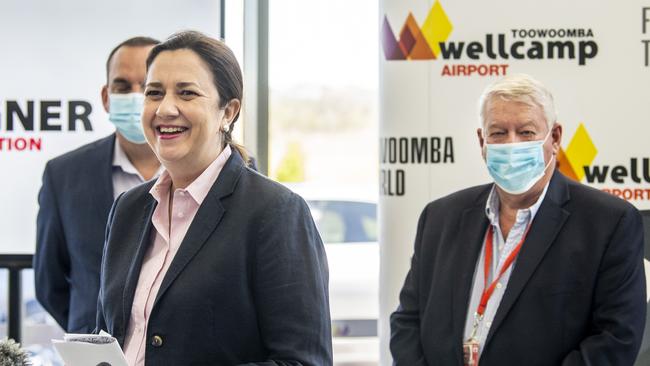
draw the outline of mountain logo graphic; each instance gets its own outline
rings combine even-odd
[[[585,167],[590,167],[598,152],[587,131],[584,125],[581,122],[565,150],[561,148],[557,158],[559,170],[566,176],[576,181],[582,181],[585,176]]]
[[[440,52],[440,43],[446,41],[453,29],[453,27],[439,1],[436,1],[429,12],[421,28],[417,23],[413,15],[410,11],[408,16],[399,33],[399,39],[396,38],[392,28],[386,16],[384,16],[381,33],[382,44],[386,60],[428,60],[437,59]]]

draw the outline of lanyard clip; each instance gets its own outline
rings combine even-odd
[[[476,336],[478,329],[479,325],[483,318],[483,314],[478,314],[480,313],[476,312],[474,314],[474,321],[472,331],[470,335],[469,340],[476,340]]]

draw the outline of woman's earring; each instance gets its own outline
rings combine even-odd
[[[228,133],[230,128],[230,126],[229,125],[225,125],[222,127],[222,131],[225,133]]]

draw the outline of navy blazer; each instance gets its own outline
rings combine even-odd
[[[632,205],[620,199],[572,181],[557,172],[553,176],[546,194],[519,255],[491,327],[479,362],[481,366],[506,365],[632,365],[638,352],[644,327],[646,307],[646,292],[643,259],[643,228],[640,214]],[[486,200],[493,185],[483,185],[458,192],[430,203],[420,216],[411,267],[400,295],[400,306],[391,316],[391,350],[396,366],[462,365],[462,347],[465,322],[470,298],[472,281],[488,224],[485,212]]]
[[[87,333],[93,330],[95,324],[100,270],[106,223],[113,199],[112,162],[115,138],[113,134],[81,147],[49,161],[45,167],[38,199],[40,207],[37,218],[37,239],[34,263],[36,297],[41,304],[67,332]]]
[[[247,168],[239,154],[234,150],[215,183],[201,205],[161,284],[148,322],[145,363],[149,365],[301,365],[327,366],[332,364],[331,337],[328,298],[328,269],[323,245],[306,204],[301,198],[284,187]],[[105,329],[124,344],[135,291],[145,253],[152,242],[152,217],[157,201],[148,193],[155,182],[149,182],[128,191],[116,200],[110,215],[102,264],[101,285],[98,307],[97,330]]]

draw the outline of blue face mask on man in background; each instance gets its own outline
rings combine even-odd
[[[122,136],[123,136],[129,141],[136,144],[144,144],[146,141],[140,121],[145,96],[141,93],[130,93],[128,94],[109,94],[109,119],[115,126]]]
[[[544,175],[547,168],[553,160],[554,156],[551,157],[548,164],[545,164],[543,146],[551,133],[550,130],[546,137],[542,140],[513,143],[497,144],[485,144],[486,148],[486,162],[489,173],[492,177],[497,185],[506,192],[512,194],[521,194],[526,192],[534,186]]]

